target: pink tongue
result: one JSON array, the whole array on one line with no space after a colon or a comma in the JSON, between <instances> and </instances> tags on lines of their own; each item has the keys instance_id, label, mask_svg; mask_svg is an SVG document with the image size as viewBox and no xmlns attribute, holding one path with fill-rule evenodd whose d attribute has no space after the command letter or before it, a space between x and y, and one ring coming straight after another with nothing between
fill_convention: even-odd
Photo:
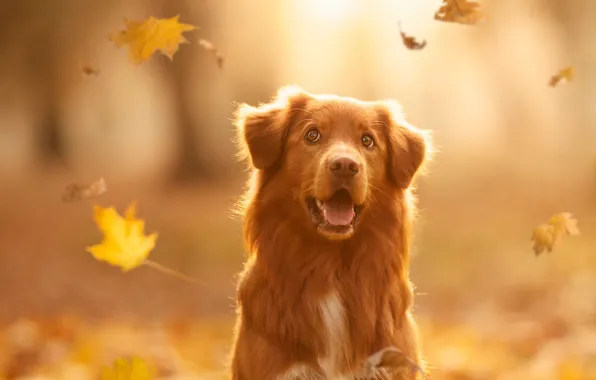
<instances>
[{"instance_id":1,"label":"pink tongue","mask_svg":"<svg viewBox=\"0 0 596 380\"><path fill-rule=\"evenodd\" d=\"M351 223L355 215L353 203L343 202L334 202L328 201L324 203L322 208L324 219L330 224L335 226L348 225Z\"/></svg>"}]
</instances>

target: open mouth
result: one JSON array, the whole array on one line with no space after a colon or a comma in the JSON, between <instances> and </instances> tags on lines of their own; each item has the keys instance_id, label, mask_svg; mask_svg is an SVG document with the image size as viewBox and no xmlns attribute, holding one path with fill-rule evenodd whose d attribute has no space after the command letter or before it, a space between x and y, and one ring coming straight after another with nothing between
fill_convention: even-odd
<instances>
[{"instance_id":1,"label":"open mouth","mask_svg":"<svg viewBox=\"0 0 596 380\"><path fill-rule=\"evenodd\" d=\"M318 226L318 231L329 237L341 239L350 237L353 233L356 222L363 206L355 204L348 190L342 189L336 192L330 197L324 200L318 199L314 197L307 198L307 202L313 223Z\"/></svg>"}]
</instances>

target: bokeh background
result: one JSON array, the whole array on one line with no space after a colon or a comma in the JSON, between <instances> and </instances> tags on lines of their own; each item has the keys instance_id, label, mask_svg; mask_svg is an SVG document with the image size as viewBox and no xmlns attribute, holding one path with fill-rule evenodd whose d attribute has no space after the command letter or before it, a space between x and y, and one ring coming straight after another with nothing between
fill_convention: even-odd
<instances>
[{"instance_id":1,"label":"bokeh background","mask_svg":"<svg viewBox=\"0 0 596 380\"><path fill-rule=\"evenodd\" d=\"M467 26L432 20L440 0L23 0L0 2L0 379L98 379L98 369L118 357L139 356L156 368L158 379L222 379L231 341L235 275L242 267L241 223L229 213L247 177L244 164L236 163L230 119L235 102L266 102L282 84L299 84L310 92L335 93L369 100L390 97L400 100L412 124L433 130L439 151L428 175L419 181L420 216L417 220L412 275L417 288L416 311L433 379L482 380L596 380L596 58L594 45L596 4L593 0L505 0L482 3L490 18L483 25ZM115 206L121 213L134 199L149 231L160 232L152 260L202 281L198 286L143 266L128 273L95 260L83 250L102 238L92 219L92 205ZM124 48L117 49L107 36L124 27L123 19L142 20L149 16L172 17L180 13L180 21L198 26L172 60L157 55L136 67ZM535 257L530 239L533 228L562 210L571 212L578 218L581 235L561 240L552 253ZM90 183L103 175L109 192L92 200L64 203L61 197L66 185ZM549 77L565 66L574 66L577 75L571 83L550 88ZM429 43L422 51L410 51L400 42L398 20L405 32ZM224 57L223 69L197 42L201 38L211 41ZM97 69L98 75L84 75L85 65Z\"/></svg>"}]
</instances>

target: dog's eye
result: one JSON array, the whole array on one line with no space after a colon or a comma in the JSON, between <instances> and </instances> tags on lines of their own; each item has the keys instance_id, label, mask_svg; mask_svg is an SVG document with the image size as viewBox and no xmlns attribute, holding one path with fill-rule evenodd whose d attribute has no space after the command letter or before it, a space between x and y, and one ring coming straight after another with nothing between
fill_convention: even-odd
<instances>
[{"instance_id":1,"label":"dog's eye","mask_svg":"<svg viewBox=\"0 0 596 380\"><path fill-rule=\"evenodd\" d=\"M369 134L365 134L361 137L361 141L363 145L367 148L372 148L374 145L374 139Z\"/></svg>"},{"instance_id":2,"label":"dog's eye","mask_svg":"<svg viewBox=\"0 0 596 380\"><path fill-rule=\"evenodd\" d=\"M316 143L320 140L321 136L320 132L315 128L311 128L305 135L304 138L307 143L312 144Z\"/></svg>"}]
</instances>

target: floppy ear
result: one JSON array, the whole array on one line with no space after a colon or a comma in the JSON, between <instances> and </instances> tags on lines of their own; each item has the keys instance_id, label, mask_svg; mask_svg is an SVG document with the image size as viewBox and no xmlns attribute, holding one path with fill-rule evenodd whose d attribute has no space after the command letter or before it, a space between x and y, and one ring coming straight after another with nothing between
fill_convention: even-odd
<instances>
[{"instance_id":1,"label":"floppy ear","mask_svg":"<svg viewBox=\"0 0 596 380\"><path fill-rule=\"evenodd\" d=\"M378 103L376 107L376 111L380 121L386 126L386 130L387 152L388 156L387 169L388 176L394 183L397 187L405 189L409 187L416 174L421 170L424 163L430 160L433 149L431 132L427 130L422 130L415 127L406 122L401 107L396 101L391 100L387 100Z\"/></svg>"},{"instance_id":2,"label":"floppy ear","mask_svg":"<svg viewBox=\"0 0 596 380\"><path fill-rule=\"evenodd\" d=\"M310 96L297 86L282 87L273 100L269 103L255 107L245 104L240 105L236 111L234 122L237 134L237 142L239 146L239 154L242 159L249 159L254 168L263 170L273 166L281 156L290 127L300 110L304 108Z\"/></svg>"}]
</instances>

